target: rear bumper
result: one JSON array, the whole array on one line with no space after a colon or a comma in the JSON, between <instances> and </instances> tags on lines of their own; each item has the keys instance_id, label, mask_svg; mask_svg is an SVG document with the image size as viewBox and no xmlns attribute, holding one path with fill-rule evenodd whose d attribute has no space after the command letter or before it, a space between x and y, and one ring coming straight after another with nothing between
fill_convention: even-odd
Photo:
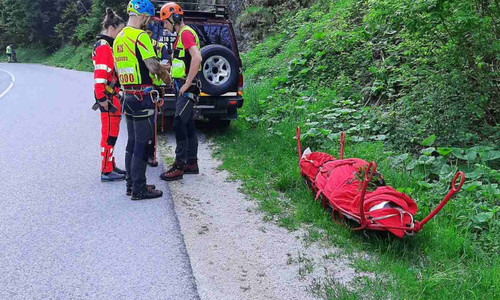
<instances>
[{"instance_id":1,"label":"rear bumper","mask_svg":"<svg viewBox=\"0 0 500 300\"><path fill-rule=\"evenodd\" d=\"M199 102L197 106L195 106L195 119L212 118L219 118L223 120L232 120L237 118L237 109L242 108L244 100L242 96L238 96L236 93L232 94L229 93L221 96L200 96ZM166 116L174 116L175 112L175 96L167 94L164 98L164 104L162 108L162 113Z\"/></svg>"}]
</instances>

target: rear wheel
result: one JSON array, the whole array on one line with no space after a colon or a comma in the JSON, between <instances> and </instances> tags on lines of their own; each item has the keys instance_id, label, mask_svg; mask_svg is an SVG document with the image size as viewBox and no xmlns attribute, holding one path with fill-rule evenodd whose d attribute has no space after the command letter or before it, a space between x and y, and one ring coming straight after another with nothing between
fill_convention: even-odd
<instances>
[{"instance_id":1,"label":"rear wheel","mask_svg":"<svg viewBox=\"0 0 500 300\"><path fill-rule=\"evenodd\" d=\"M239 66L235 54L229 49L221 45L214 44L206 46L201 49L202 59L203 57L202 66L202 70L199 77L202 85L202 91L211 95L220 95L232 91L237 84L239 73Z\"/></svg>"}]
</instances>

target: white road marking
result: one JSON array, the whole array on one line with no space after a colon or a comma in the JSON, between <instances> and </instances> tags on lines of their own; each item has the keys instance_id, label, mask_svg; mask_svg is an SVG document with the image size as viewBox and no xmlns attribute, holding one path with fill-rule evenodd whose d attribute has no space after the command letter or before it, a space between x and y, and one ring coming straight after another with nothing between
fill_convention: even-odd
<instances>
[{"instance_id":1,"label":"white road marking","mask_svg":"<svg viewBox=\"0 0 500 300\"><path fill-rule=\"evenodd\" d=\"M8 93L13 87L15 82L15 78L13 74L5 70L1 69L0 70L10 75L11 79L11 81L9 85L6 90L5 90L1 93L0 94L0 99Z\"/></svg>"}]
</instances>

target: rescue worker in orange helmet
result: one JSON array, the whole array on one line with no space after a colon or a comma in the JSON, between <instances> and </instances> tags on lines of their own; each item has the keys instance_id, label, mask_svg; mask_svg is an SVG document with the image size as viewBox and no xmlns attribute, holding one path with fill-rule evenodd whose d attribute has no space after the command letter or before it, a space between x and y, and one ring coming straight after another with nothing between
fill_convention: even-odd
<instances>
[{"instance_id":1,"label":"rescue worker in orange helmet","mask_svg":"<svg viewBox=\"0 0 500 300\"><path fill-rule=\"evenodd\" d=\"M159 177L163 180L170 181L182 179L184 174L199 174L197 154L198 150L198 143L194 120L194 107L199 97L201 85L197 75L201 69L202 57L200 51L200 44L198 36L195 31L184 23L184 12L180 6L173 1L164 5L161 10L160 16L164 23L165 29L171 32L177 32L177 38L174 44L171 73L174 81L176 96L174 123L174 128L176 140L176 157L175 161L168 171L164 173Z\"/></svg>"},{"instance_id":2,"label":"rescue worker in orange helmet","mask_svg":"<svg viewBox=\"0 0 500 300\"><path fill-rule=\"evenodd\" d=\"M111 181L124 180L126 172L116 167L114 156L113 154L119 131L121 116L121 106L118 95L120 88L114 64L112 49L114 39L124 26L124 21L111 9L107 7L105 19L102 23L103 29L102 33L97 36L97 41L94 46L92 57L94 65L94 93L96 101L94 109L100 108L101 114L101 154L102 158L101 171L101 181L106 182Z\"/></svg>"}]
</instances>

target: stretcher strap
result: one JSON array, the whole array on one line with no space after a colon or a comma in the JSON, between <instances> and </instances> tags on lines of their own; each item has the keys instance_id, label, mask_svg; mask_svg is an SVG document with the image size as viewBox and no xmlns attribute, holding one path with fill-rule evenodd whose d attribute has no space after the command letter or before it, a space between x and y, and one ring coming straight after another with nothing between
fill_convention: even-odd
<instances>
[{"instance_id":1,"label":"stretcher strap","mask_svg":"<svg viewBox=\"0 0 500 300\"><path fill-rule=\"evenodd\" d=\"M361 193L360 198L360 208L359 212L360 220L360 229L366 228L369 224L369 223L366 219L364 211L364 204L366 192L369 183L372 179L374 174L376 171L376 163L372 161L369 164L365 171L364 177L364 181L361 183L362 185Z\"/></svg>"}]
</instances>

